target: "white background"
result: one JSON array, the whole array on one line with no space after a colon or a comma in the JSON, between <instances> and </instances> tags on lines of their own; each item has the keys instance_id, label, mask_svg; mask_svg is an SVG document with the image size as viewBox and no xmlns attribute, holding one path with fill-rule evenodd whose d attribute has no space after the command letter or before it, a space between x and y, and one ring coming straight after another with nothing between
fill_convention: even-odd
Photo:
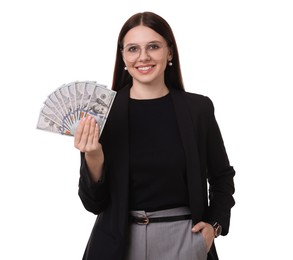
<instances>
[{"instance_id":1,"label":"white background","mask_svg":"<svg viewBox=\"0 0 293 260\"><path fill-rule=\"evenodd\" d=\"M217 117L231 163L237 171L235 196L236 204L232 211L231 227L229 236L217 238L217 248L221 259L229 260L266 259L288 259L292 238L292 146L292 115L293 55L293 10L291 1L271 0L163 1L154 0L142 1L105 1L73 0L68 1L12 0L0 2L0 42L1 108L0 147L1 151L0 224L0 259L61 260L81 260L95 217L84 209L77 194L79 170L79 153L73 146L73 138L36 130L38 114L47 96L62 84L77 80L92 80L111 86L117 37L122 25L130 15L142 11L153 11L161 15L170 23L177 40L186 90L209 96L214 102Z\"/></svg>"}]
</instances>

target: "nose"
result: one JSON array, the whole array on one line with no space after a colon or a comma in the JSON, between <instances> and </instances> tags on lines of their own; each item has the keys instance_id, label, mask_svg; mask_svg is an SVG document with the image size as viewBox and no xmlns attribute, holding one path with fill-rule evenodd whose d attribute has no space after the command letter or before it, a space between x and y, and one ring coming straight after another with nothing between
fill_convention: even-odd
<instances>
[{"instance_id":1,"label":"nose","mask_svg":"<svg viewBox=\"0 0 293 260\"><path fill-rule=\"evenodd\" d=\"M150 55L148 53L146 48L141 48L140 51L139 60L142 61L146 60L150 60Z\"/></svg>"}]
</instances>

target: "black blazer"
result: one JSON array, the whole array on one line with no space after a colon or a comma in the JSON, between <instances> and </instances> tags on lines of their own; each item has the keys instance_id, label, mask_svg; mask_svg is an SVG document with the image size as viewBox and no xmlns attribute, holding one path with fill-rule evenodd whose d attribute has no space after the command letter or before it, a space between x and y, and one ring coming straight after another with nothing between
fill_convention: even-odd
<instances>
[{"instance_id":1,"label":"black blazer","mask_svg":"<svg viewBox=\"0 0 293 260\"><path fill-rule=\"evenodd\" d=\"M222 226L224 235L228 234L230 219L230 211L235 202L233 198L234 188L233 179L235 172L228 159L220 132L214 114L213 104L209 98L199 95L176 90L170 89L180 133L185 153L190 206L193 222L206 221L218 221ZM102 181L94 184L90 179L83 152L81 156L81 165L79 185L79 195L85 208L89 211L98 215L84 254L83 260L122 260L125 252L127 240L128 212L128 189L129 165L128 118L129 87L125 87L117 93L107 121L100 139L105 157L105 163ZM209 253L208 259L218 259L214 244ZM207 179L209 183L209 192L208 192ZM208 203L208 195L209 193L209 206Z\"/></svg>"}]
</instances>

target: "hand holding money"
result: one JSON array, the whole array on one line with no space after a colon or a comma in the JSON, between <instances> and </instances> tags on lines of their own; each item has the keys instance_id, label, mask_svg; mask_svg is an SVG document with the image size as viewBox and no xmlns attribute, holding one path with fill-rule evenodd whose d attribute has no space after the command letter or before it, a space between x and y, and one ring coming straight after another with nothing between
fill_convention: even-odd
<instances>
[{"instance_id":1,"label":"hand holding money","mask_svg":"<svg viewBox=\"0 0 293 260\"><path fill-rule=\"evenodd\" d=\"M80 151L85 153L85 157L87 164L89 170L93 181L98 182L101 178L103 165L104 163L104 156L101 144L99 142L99 127L97 123L95 117L87 116L82 119L79 124L76 130L74 140L74 146Z\"/></svg>"}]
</instances>

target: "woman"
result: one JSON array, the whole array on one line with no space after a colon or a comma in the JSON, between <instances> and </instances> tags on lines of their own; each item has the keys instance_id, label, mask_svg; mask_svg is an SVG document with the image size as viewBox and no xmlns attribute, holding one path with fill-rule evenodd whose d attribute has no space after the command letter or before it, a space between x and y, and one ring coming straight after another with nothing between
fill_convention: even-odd
<instances>
[{"instance_id":1,"label":"woman","mask_svg":"<svg viewBox=\"0 0 293 260\"><path fill-rule=\"evenodd\" d=\"M213 105L209 98L196 94L188 93L184 91L176 42L170 27L164 19L151 12L137 13L129 18L123 26L119 34L112 89L118 91L103 132L99 140L99 129L94 119L88 117L79 124L75 137L75 147L81 151L81 164L79 188L79 195L86 209L98 215L83 258L87 260L101 259L122 260L201 259L218 259L213 238L229 233L230 211L234 204L233 194L234 190L233 178L235 173L229 162L219 128L215 119ZM209 191L207 187L207 179L209 183Z\"/></svg>"}]
</instances>

